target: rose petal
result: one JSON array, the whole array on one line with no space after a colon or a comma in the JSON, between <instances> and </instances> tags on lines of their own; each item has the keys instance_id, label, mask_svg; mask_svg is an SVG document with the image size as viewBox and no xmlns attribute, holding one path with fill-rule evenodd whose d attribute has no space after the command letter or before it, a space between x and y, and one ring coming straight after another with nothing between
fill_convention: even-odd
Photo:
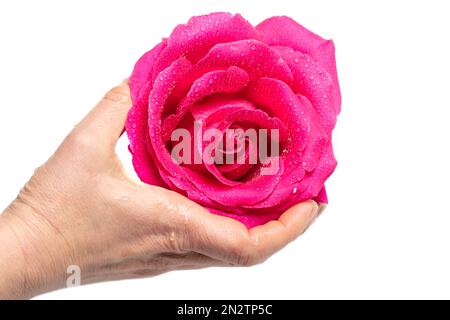
<instances>
[{"instance_id":1,"label":"rose petal","mask_svg":"<svg viewBox=\"0 0 450 320\"><path fill-rule=\"evenodd\" d=\"M167 40L167 46L160 55L153 74L153 78L156 78L157 74L169 66L174 61L182 56L194 63L206 54L210 48L219 43L224 43L247 39L260 39L260 35L258 31L239 14L235 15L220 12L207 15L193 17L185 24L177 26Z\"/></svg>"},{"instance_id":2,"label":"rose petal","mask_svg":"<svg viewBox=\"0 0 450 320\"><path fill-rule=\"evenodd\" d=\"M321 202L327 201L324 183L336 166L331 144L331 133L340 109L340 93L336 70L333 42L325 40L304 28L288 17L274 17L263 22L255 29L241 17L225 13L218 13L192 18L187 24L178 26L168 38L139 59L130 78L130 83L133 106L126 124L134 165L139 176L145 182L168 187L187 196L215 213L231 217L242 222L249 228L277 218L291 205L311 198ZM225 165L200 168L175 164L164 142L178 125L185 126L186 116L202 121L203 128L214 127L222 131L232 125L247 128L247 121L258 127L266 128L288 128L283 135L285 151L281 154L278 170L271 176L261 176L262 166ZM235 93L235 102L247 97L258 106L250 102L242 108L233 109L231 95ZM214 104L213 94L217 100L229 101L228 106ZM233 181L247 172L243 180Z\"/></svg>"},{"instance_id":3,"label":"rose petal","mask_svg":"<svg viewBox=\"0 0 450 320\"><path fill-rule=\"evenodd\" d=\"M259 211L253 210L255 211L249 211L244 214L233 214L228 211L222 210L215 208L207 208L212 213L231 218L239 221L245 225L249 229L259 225L262 225L268 222L273 220L277 220L281 214L272 212L270 213L264 213Z\"/></svg>"},{"instance_id":4,"label":"rose petal","mask_svg":"<svg viewBox=\"0 0 450 320\"><path fill-rule=\"evenodd\" d=\"M246 71L251 80L261 77L268 77L281 80L287 83L292 82L293 78L290 68L277 51L271 48L264 43L256 40L243 40L234 42L217 44L194 66L194 74L201 74L207 71L227 68L230 66L236 66Z\"/></svg>"},{"instance_id":5,"label":"rose petal","mask_svg":"<svg viewBox=\"0 0 450 320\"><path fill-rule=\"evenodd\" d=\"M327 179L332 173L336 167L337 163L334 157L331 143L328 141L313 172L305 172L302 167L297 167L293 172L284 175L274 191L269 197L258 203L248 207L250 210L259 209L260 214L279 212L280 214L295 204L309 199L313 199L322 203L327 203L326 193L323 185Z\"/></svg>"},{"instance_id":6,"label":"rose petal","mask_svg":"<svg viewBox=\"0 0 450 320\"><path fill-rule=\"evenodd\" d=\"M221 165L217 168L222 175L226 178L231 180L235 180L240 178L246 174L253 166L250 162L250 154L251 152L255 152L252 145L248 146L250 148L245 150L244 163L242 164L236 163L238 162L231 164L225 164Z\"/></svg>"},{"instance_id":7,"label":"rose petal","mask_svg":"<svg viewBox=\"0 0 450 320\"><path fill-rule=\"evenodd\" d=\"M149 82L140 90L139 96L134 100L133 105L129 113L125 126L128 137L130 142L129 149L132 154L132 162L136 172L140 179L144 182L153 185L167 187L166 183L162 180L158 170L153 160L150 156L146 147L145 142L148 128L147 124L148 112L148 99L152 86L153 85Z\"/></svg>"},{"instance_id":8,"label":"rose petal","mask_svg":"<svg viewBox=\"0 0 450 320\"><path fill-rule=\"evenodd\" d=\"M256 129L259 128L265 128L269 134L271 129L278 129L280 142L283 143L287 138L286 128L279 119L270 117L264 112L255 108L252 104L244 100L240 100L218 99L216 98L207 100L193 106L191 111L197 121L202 121L204 126L204 130L212 127L218 129L224 134L225 130L229 129L232 124L236 122L246 122ZM221 182L227 185L234 186L242 183L231 180L223 175L221 171L217 169L216 165L212 164L205 164L205 167ZM243 175L252 166L248 162L228 168L228 176L235 176L239 177ZM250 144L251 152L257 152L257 145Z\"/></svg>"},{"instance_id":9,"label":"rose petal","mask_svg":"<svg viewBox=\"0 0 450 320\"><path fill-rule=\"evenodd\" d=\"M187 95L179 105L176 113L169 116L164 120L163 127L163 140L166 141L170 139L170 135L189 109L190 105L191 105L210 95L217 93L232 93L240 90L245 87L249 80L248 75L245 71L237 67L231 67L226 70L218 70L207 73L202 76L193 83L191 88Z\"/></svg>"},{"instance_id":10,"label":"rose petal","mask_svg":"<svg viewBox=\"0 0 450 320\"><path fill-rule=\"evenodd\" d=\"M162 51L166 46L166 41L163 41L152 49L143 55L137 62L134 67L134 69L129 79L129 84L133 103L138 97L140 91L142 87L152 79L153 71L153 67L155 62L159 57Z\"/></svg>"},{"instance_id":11,"label":"rose petal","mask_svg":"<svg viewBox=\"0 0 450 320\"><path fill-rule=\"evenodd\" d=\"M313 172L307 173L305 177L299 184L299 190L304 198L311 199L318 196L325 182L335 169L337 165L337 162L334 155L331 142L330 140L316 168Z\"/></svg>"},{"instance_id":12,"label":"rose petal","mask_svg":"<svg viewBox=\"0 0 450 320\"><path fill-rule=\"evenodd\" d=\"M297 165L302 153L308 142L307 138L310 130L310 118L308 113L310 110L304 106L289 86L279 80L268 78L261 78L248 85L243 93L243 97L245 97L252 101L268 114L281 120L288 130L289 142L284 153L292 159L292 163L286 169L288 173L290 168Z\"/></svg>"},{"instance_id":13,"label":"rose petal","mask_svg":"<svg viewBox=\"0 0 450 320\"><path fill-rule=\"evenodd\" d=\"M334 89L335 85L329 74L313 59L309 56L287 47L275 47L288 64L291 69L294 79L293 91L300 93L307 98L318 112L323 127L330 134L336 123L336 115L337 104L335 100Z\"/></svg>"},{"instance_id":14,"label":"rose petal","mask_svg":"<svg viewBox=\"0 0 450 320\"><path fill-rule=\"evenodd\" d=\"M245 96L255 103L262 109L269 113L278 117L287 126L291 140L285 153L281 155L281 160L285 168L284 174L281 178L279 183L273 193L258 204L254 204L251 208L270 208L278 205L286 201L291 204L295 204L290 199L294 199L301 195L300 186L298 186L295 193L299 193L294 197L291 196L292 191L305 175L305 170L315 172L316 167L321 157L324 157L324 151L327 147L328 142L328 138L321 126L317 115L314 109L306 98L302 96L296 96L287 85L277 80L265 78L261 78L249 85L244 92ZM270 95L264 94L271 91ZM313 172L310 176L314 176Z\"/></svg>"},{"instance_id":15,"label":"rose petal","mask_svg":"<svg viewBox=\"0 0 450 320\"><path fill-rule=\"evenodd\" d=\"M244 122L252 124L256 129L261 128L269 130L278 128L281 142L287 140L287 130L284 124L279 118L269 116L265 111L258 109L249 101L235 98L231 98L227 96L217 96L203 101L192 106L190 110L196 120L205 122L207 128L214 127L223 130L229 127L233 122Z\"/></svg>"},{"instance_id":16,"label":"rose petal","mask_svg":"<svg viewBox=\"0 0 450 320\"><path fill-rule=\"evenodd\" d=\"M308 30L289 17L283 16L272 17L259 24L256 28L264 37L266 43L272 46L285 46L309 55L319 63L331 76L335 85L336 109L337 114L340 112L341 98L336 67L334 43L330 40L326 40L314 33Z\"/></svg>"},{"instance_id":17,"label":"rose petal","mask_svg":"<svg viewBox=\"0 0 450 320\"><path fill-rule=\"evenodd\" d=\"M165 168L164 173L170 174L169 180L179 188L185 190L191 199L195 198L200 204L205 204L210 200L220 204L230 206L249 205L260 201L271 193L279 181L279 177L282 173L284 169L280 164L273 176L263 176L257 180L231 188L187 168L177 165L173 160L161 138L161 117L168 98L171 94L176 86L177 82L183 81L184 76L191 71L191 64L185 59L181 58L175 62L169 67L159 74L152 91L150 95L149 104L149 121L148 119L150 142L158 162Z\"/></svg>"},{"instance_id":18,"label":"rose petal","mask_svg":"<svg viewBox=\"0 0 450 320\"><path fill-rule=\"evenodd\" d=\"M290 175L285 174L282 178L276 189L267 198L262 201L251 206L246 206L249 210L256 209L267 209L273 212L282 212L283 210L279 208L280 205L287 206L284 208L288 208L296 203L301 202L296 199L299 194L297 194L299 182L304 178L305 174L305 170L301 167L297 167L288 174Z\"/></svg>"},{"instance_id":19,"label":"rose petal","mask_svg":"<svg viewBox=\"0 0 450 320\"><path fill-rule=\"evenodd\" d=\"M314 200L318 203L322 204L326 204L328 203L328 199L325 187L323 187L317 196Z\"/></svg>"},{"instance_id":20,"label":"rose petal","mask_svg":"<svg viewBox=\"0 0 450 320\"><path fill-rule=\"evenodd\" d=\"M329 139L324 129L320 124L319 118L313 107L307 98L299 95L299 99L302 103L305 108L311 110L307 112L310 118L310 128L308 136L308 143L302 153L300 157L302 166L305 170L309 172L313 171L316 167L321 156L328 143Z\"/></svg>"}]
</instances>

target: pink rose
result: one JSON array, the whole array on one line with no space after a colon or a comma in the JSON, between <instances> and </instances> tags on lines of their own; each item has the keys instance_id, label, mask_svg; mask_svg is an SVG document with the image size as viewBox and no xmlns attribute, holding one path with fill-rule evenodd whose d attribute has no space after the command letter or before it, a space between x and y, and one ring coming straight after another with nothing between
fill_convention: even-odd
<instances>
[{"instance_id":1,"label":"pink rose","mask_svg":"<svg viewBox=\"0 0 450 320\"><path fill-rule=\"evenodd\" d=\"M333 154L331 137L340 109L341 100L335 62L334 44L309 31L288 17L272 17L254 27L239 15L224 13L215 13L191 18L187 24L177 26L170 36L140 58L129 80L133 104L126 125L135 170L143 182L177 191L207 208L213 213L235 218L250 227L278 218L281 213L294 204L310 199L327 204L324 183L334 170L337 164ZM174 130L179 129L192 133L194 120L205 130L212 128L222 131L231 128L277 129L279 133L279 157L268 154L269 166L277 159L277 165L271 174L262 174L268 163L193 163L177 163L172 156ZM194 146L194 153L201 154L212 140L199 146ZM252 148L251 143L246 143L244 155L248 158Z\"/></svg>"}]
</instances>

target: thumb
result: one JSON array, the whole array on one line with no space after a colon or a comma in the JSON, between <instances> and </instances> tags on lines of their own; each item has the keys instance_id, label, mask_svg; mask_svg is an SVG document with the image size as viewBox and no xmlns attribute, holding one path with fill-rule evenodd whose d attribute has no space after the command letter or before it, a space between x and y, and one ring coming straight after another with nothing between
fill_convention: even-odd
<instances>
[{"instance_id":1,"label":"thumb","mask_svg":"<svg viewBox=\"0 0 450 320\"><path fill-rule=\"evenodd\" d=\"M97 143L97 147L105 147L114 149L117 141L119 139L123 132L128 112L131 107L131 103L130 92L128 82L128 78L121 83L106 93L102 99L86 116L76 128L88 136L93 137Z\"/></svg>"}]
</instances>

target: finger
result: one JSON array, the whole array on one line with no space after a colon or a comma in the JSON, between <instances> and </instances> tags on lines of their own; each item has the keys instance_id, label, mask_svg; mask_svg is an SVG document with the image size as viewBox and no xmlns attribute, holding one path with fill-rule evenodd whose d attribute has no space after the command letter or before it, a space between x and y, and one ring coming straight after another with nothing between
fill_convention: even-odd
<instances>
[{"instance_id":1,"label":"finger","mask_svg":"<svg viewBox=\"0 0 450 320\"><path fill-rule=\"evenodd\" d=\"M318 215L317 213L318 217L319 216L326 210L327 206L327 204L321 203L319 205Z\"/></svg>"},{"instance_id":2,"label":"finger","mask_svg":"<svg viewBox=\"0 0 450 320\"><path fill-rule=\"evenodd\" d=\"M136 277L151 276L174 270L195 269L211 267L215 267L226 266L227 264L222 261L218 260L193 252L181 253L164 253L149 257L135 257L123 260L115 264L103 266L100 271L103 277L109 280L116 279L126 278L131 275Z\"/></svg>"},{"instance_id":3,"label":"finger","mask_svg":"<svg viewBox=\"0 0 450 320\"><path fill-rule=\"evenodd\" d=\"M133 213L137 216L145 223L150 223L154 226L157 225L159 230L166 232L174 241L167 241L166 245L166 249L177 251L193 251L215 259L227 262L234 259L236 255L236 251L240 246L241 240L248 240L249 236L247 228L241 223L233 219L213 214L198 204L175 192L161 188L133 182L134 187L129 189L134 201L127 201L131 207L126 210ZM149 216L149 211L157 213Z\"/></svg>"},{"instance_id":4,"label":"finger","mask_svg":"<svg viewBox=\"0 0 450 320\"><path fill-rule=\"evenodd\" d=\"M292 207L288 210L277 220L271 221L263 225L247 230L244 225L232 219L214 215L208 212L204 213L197 212L192 215L197 234L194 244L194 249L203 254L237 265L253 265L263 261L292 241L302 234L314 220L318 211L318 205L313 201L308 201Z\"/></svg>"},{"instance_id":5,"label":"finger","mask_svg":"<svg viewBox=\"0 0 450 320\"><path fill-rule=\"evenodd\" d=\"M177 193L160 188L143 185L136 189L135 197L141 200L133 201L134 207L143 216L148 217L148 208L155 208L160 213L156 222L159 228L165 230L169 234L173 234L175 239L170 245L180 251L194 251L214 259L237 265L250 265L261 262L303 233L312 222L317 214L318 206L314 201L308 201L297 205L289 209L277 220L249 230L241 223L236 220L210 213L206 209Z\"/></svg>"},{"instance_id":6,"label":"finger","mask_svg":"<svg viewBox=\"0 0 450 320\"><path fill-rule=\"evenodd\" d=\"M313 223L319 212L319 208L315 201L310 200L296 205L292 207L282 214L278 220L271 221L263 225L255 227L249 230L250 236L256 243L256 246L261 259L265 260L273 254L294 240L305 232L309 226Z\"/></svg>"},{"instance_id":7,"label":"finger","mask_svg":"<svg viewBox=\"0 0 450 320\"><path fill-rule=\"evenodd\" d=\"M131 107L131 101L128 80L124 80L123 82L106 93L102 100L94 107L80 123L76 129L79 133L89 137L96 142L97 147L103 147L103 146L114 149L117 141L123 132L128 112Z\"/></svg>"},{"instance_id":8,"label":"finger","mask_svg":"<svg viewBox=\"0 0 450 320\"><path fill-rule=\"evenodd\" d=\"M176 254L165 253L160 255L162 259L165 259L170 269L174 270L175 269L179 269L187 267L192 268L196 267L197 268L213 267L224 266L229 265L223 261L212 258L196 252L189 252L184 254Z\"/></svg>"}]
</instances>

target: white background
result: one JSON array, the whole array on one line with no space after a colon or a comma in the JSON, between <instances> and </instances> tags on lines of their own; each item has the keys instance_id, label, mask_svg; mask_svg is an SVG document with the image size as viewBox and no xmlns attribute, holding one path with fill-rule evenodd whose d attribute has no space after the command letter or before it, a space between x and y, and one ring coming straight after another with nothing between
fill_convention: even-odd
<instances>
[{"instance_id":1,"label":"white background","mask_svg":"<svg viewBox=\"0 0 450 320\"><path fill-rule=\"evenodd\" d=\"M0 2L0 134L1 139L0 178L0 205L5 208L36 168L47 159L67 133L103 95L105 91L129 75L136 60L180 23L187 21L190 16L217 11L240 13L254 24L274 15L288 15L315 32L335 41L343 104L334 139L338 168L327 184L331 205L306 234L262 265L245 269L212 269L171 273L149 279L100 284L50 293L40 298L256 298L450 298L450 212L447 201L449 196L450 72L449 10L447 1L260 1L169 1L4 1ZM132 175L126 139L119 144L119 154Z\"/></svg>"}]
</instances>

